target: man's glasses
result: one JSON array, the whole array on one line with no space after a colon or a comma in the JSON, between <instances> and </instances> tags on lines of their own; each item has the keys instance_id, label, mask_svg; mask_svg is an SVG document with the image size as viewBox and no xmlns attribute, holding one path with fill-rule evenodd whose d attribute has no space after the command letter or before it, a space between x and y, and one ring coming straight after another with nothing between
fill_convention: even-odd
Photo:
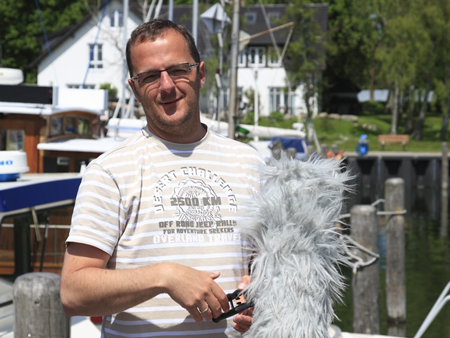
<instances>
[{"instance_id":1,"label":"man's glasses","mask_svg":"<svg viewBox=\"0 0 450 338\"><path fill-rule=\"evenodd\" d=\"M166 69L158 71L149 71L138 74L130 79L136 81L142 84L152 84L157 82L160 78L162 72L166 71L170 77L174 80L181 78L189 74L191 70L191 68L200 66L198 63L183 63L174 65Z\"/></svg>"}]
</instances>

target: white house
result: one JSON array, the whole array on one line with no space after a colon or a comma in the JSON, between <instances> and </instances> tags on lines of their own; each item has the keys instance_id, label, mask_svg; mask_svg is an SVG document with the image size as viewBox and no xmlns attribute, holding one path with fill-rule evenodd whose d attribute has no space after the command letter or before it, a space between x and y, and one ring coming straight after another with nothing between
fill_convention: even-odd
<instances>
[{"instance_id":1,"label":"white house","mask_svg":"<svg viewBox=\"0 0 450 338\"><path fill-rule=\"evenodd\" d=\"M241 8L241 15L246 17L245 24L241 29L251 36L255 36L240 53L238 67L238 85L239 91L244 93L249 88L259 95L259 116L266 116L275 111L295 115L306 113L306 107L303 97L303 86L294 89L289 86L286 69L275 51L274 43L279 50L278 54L282 55L284 49L290 39L296 39L288 34L290 27L286 27L261 36L261 32L266 32L272 29L282 27L275 22L285 16L286 5L267 5L263 8L259 5L251 5ZM315 18L318 22L323 32L327 32L328 14L328 4L313 4L315 11ZM313 113L317 113L317 99L310 103L313 108Z\"/></svg>"},{"instance_id":2,"label":"white house","mask_svg":"<svg viewBox=\"0 0 450 338\"><path fill-rule=\"evenodd\" d=\"M128 18L124 19L123 0L111 0L105 9L101 8L95 17L88 16L50 41L51 55L46 50L30 65L38 67L38 86L55 86L71 88L99 88L101 84L109 83L118 90L119 97L122 92L123 78L123 46L124 42L123 25L125 20L127 29L127 40L133 29L143 22L139 7L131 1ZM243 94L250 88L259 93L259 116L266 116L275 110L295 115L306 111L301 86L294 91L290 90L286 78L286 72L279 60L272 57L270 52L273 45L271 34L266 34L251 39L240 55L238 73L238 91L242 102L249 102ZM241 15L246 17L246 24L240 29L251 36L275 27L275 21L284 15L286 5L265 5L264 13L259 5L249 5L241 8ZM212 48L211 36L199 18L197 44L203 59L207 60L209 55L217 52ZM186 25L187 29L192 30L192 5L174 6L173 21ZM326 32L328 6L324 4L316 4L319 23ZM274 40L281 52L286 42L288 29L273 32ZM215 95L212 100L202 97L201 108L203 112L214 111L210 107L216 99ZM229 91L225 89L223 93L223 106L226 110L228 103ZM159 17L168 18L168 6L162 6ZM130 97L131 92L125 81L126 97ZM223 83L227 88L227 80L225 76ZM224 55L224 62L228 62L227 55ZM266 22L265 15L268 19L269 26ZM313 101L313 106L317 106Z\"/></svg>"},{"instance_id":3,"label":"white house","mask_svg":"<svg viewBox=\"0 0 450 338\"><path fill-rule=\"evenodd\" d=\"M75 25L66 30L60 35L50 41L51 54L49 55L46 49L31 65L37 65L38 71L37 81L39 86L55 86L71 88L79 88L98 89L101 84L108 83L117 88L120 94L122 90L123 66L123 25L124 21L122 1L109 1L103 15L103 9L94 17L88 16ZM142 19L131 10L126 20L128 37L133 29L141 23Z\"/></svg>"}]
</instances>

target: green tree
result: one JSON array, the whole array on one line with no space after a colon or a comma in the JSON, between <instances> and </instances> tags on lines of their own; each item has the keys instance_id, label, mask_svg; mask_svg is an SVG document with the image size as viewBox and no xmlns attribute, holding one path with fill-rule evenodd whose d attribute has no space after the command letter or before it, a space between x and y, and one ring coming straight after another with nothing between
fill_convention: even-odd
<instances>
[{"instance_id":1,"label":"green tree","mask_svg":"<svg viewBox=\"0 0 450 338\"><path fill-rule=\"evenodd\" d=\"M398 124L403 110L403 106L402 102L406 99L410 84L414 81L415 71L415 55L411 49L412 36L414 36L415 31L414 22L409 12L410 7L407 0L392 0L386 7L384 33L383 41L378 54L381 65L379 77L379 83L390 90L391 101L390 108L391 108L392 120L390 134L397 134Z\"/></svg>"},{"instance_id":2,"label":"green tree","mask_svg":"<svg viewBox=\"0 0 450 338\"><path fill-rule=\"evenodd\" d=\"M380 47L383 40L384 28L386 21L385 15L386 0L331 0L329 8L329 26L327 50L327 67L332 76L330 76L331 80L338 79L345 79L356 85L359 88L369 87L371 94L371 101L373 101L373 94L376 83L376 78L381 66L379 58Z\"/></svg>"},{"instance_id":3,"label":"green tree","mask_svg":"<svg viewBox=\"0 0 450 338\"><path fill-rule=\"evenodd\" d=\"M41 18L47 34L54 32L78 21L86 14L86 9L82 0L77 1L57 0L39 0L40 14L36 7L35 2L22 0L4 0L0 2L0 16L2 19L2 25L0 25L0 42L1 48L0 63L2 67L18 68L23 70L25 77L25 82L36 82L36 69L28 69L27 66L41 51L41 40L43 36L43 31L41 23Z\"/></svg>"},{"instance_id":4,"label":"green tree","mask_svg":"<svg viewBox=\"0 0 450 338\"><path fill-rule=\"evenodd\" d=\"M412 136L414 140L422 140L426 114L428 107L428 100L429 94L433 89L433 80L436 75L437 70L435 66L436 59L438 58L440 46L438 44L440 39L439 34L439 26L435 18L439 17L441 9L437 1L433 1L417 0L412 3L411 9L411 13L417 18L416 23L420 30L415 38L416 39L415 50L417 66L416 76L417 86L419 89L419 111Z\"/></svg>"},{"instance_id":5,"label":"green tree","mask_svg":"<svg viewBox=\"0 0 450 338\"><path fill-rule=\"evenodd\" d=\"M312 112L311 105L317 99L317 95L319 88L320 75L324 68L325 64L325 55L323 45L325 42L325 37L317 21L314 17L315 13L315 8L308 5L311 1L297 0L292 5L287 7L286 14L286 22L294 22L292 40L289 45L287 51L287 61L285 65L288 71L288 78L289 86L293 89L301 85L303 90L308 117L311 117Z\"/></svg>"},{"instance_id":6,"label":"green tree","mask_svg":"<svg viewBox=\"0 0 450 338\"><path fill-rule=\"evenodd\" d=\"M442 110L442 125L440 135L440 141L445 141L447 137L447 132L449 124L450 104L450 23L448 19L450 14L450 4L448 1L434 0L432 8L430 8L430 13L433 17L430 27L430 29L432 36L433 45L436 49L434 63L433 61L434 69L433 85L435 97L435 101Z\"/></svg>"}]
</instances>

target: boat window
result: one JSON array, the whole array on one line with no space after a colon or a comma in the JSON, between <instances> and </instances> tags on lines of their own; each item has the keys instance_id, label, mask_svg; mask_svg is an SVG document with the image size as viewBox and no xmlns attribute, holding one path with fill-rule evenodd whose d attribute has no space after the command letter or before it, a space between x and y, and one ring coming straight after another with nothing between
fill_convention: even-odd
<instances>
[{"instance_id":1,"label":"boat window","mask_svg":"<svg viewBox=\"0 0 450 338\"><path fill-rule=\"evenodd\" d=\"M77 133L77 117L67 116L65 118L65 126L64 133L67 134L73 134Z\"/></svg>"},{"instance_id":2,"label":"boat window","mask_svg":"<svg viewBox=\"0 0 450 338\"><path fill-rule=\"evenodd\" d=\"M66 84L67 88L75 89L79 89L83 87L82 86L81 84ZM84 87L84 89L95 89L95 84L85 84Z\"/></svg>"},{"instance_id":3,"label":"boat window","mask_svg":"<svg viewBox=\"0 0 450 338\"><path fill-rule=\"evenodd\" d=\"M79 117L78 126L78 134L83 135L88 135L90 134L89 121L88 119L80 118Z\"/></svg>"},{"instance_id":4,"label":"boat window","mask_svg":"<svg viewBox=\"0 0 450 338\"><path fill-rule=\"evenodd\" d=\"M52 120L51 121L50 134L51 136L58 135L62 134L62 127L63 121L62 117L54 117L50 119Z\"/></svg>"},{"instance_id":5,"label":"boat window","mask_svg":"<svg viewBox=\"0 0 450 338\"><path fill-rule=\"evenodd\" d=\"M16 130L10 129L8 130L1 130L0 133L0 150L6 150L11 151L24 150L24 130Z\"/></svg>"}]
</instances>

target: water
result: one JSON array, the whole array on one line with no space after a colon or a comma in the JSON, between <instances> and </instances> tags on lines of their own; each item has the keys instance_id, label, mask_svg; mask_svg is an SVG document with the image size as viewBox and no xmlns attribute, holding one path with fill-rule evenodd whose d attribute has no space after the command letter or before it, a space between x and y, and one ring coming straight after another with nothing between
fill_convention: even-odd
<instances>
[{"instance_id":1,"label":"water","mask_svg":"<svg viewBox=\"0 0 450 338\"><path fill-rule=\"evenodd\" d=\"M405 195L405 205L408 211L405 217L406 263L406 295L407 319L404 325L394 325L388 324L386 306L385 281L385 256L384 217L380 215L380 223L378 241L378 252L381 257L378 263L380 274L380 297L379 301L380 311L380 334L385 335L414 337L432 307L442 291L450 280L450 244L448 239L440 236L441 220L441 193L439 189L407 188ZM340 320L334 323L346 332L353 332L353 320L351 278L351 273L350 269L344 269L347 280L348 287L344 295L344 304L335 306L336 313ZM424 334L422 338L433 338L450 337L450 304L446 304ZM348 211L353 204L368 204L381 197L380 192L371 190L360 191L356 197L348 202Z\"/></svg>"}]
</instances>

